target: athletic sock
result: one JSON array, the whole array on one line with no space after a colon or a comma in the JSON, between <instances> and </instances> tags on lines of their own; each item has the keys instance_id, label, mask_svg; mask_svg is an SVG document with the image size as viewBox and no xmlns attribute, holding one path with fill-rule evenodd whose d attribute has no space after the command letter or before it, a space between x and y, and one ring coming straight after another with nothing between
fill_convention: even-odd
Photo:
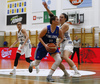
<instances>
[{"instance_id":1,"label":"athletic sock","mask_svg":"<svg viewBox=\"0 0 100 84\"><path fill-rule=\"evenodd\" d=\"M78 72L78 70L76 66L75 65L71 68L73 68L75 72Z\"/></svg>"}]
</instances>

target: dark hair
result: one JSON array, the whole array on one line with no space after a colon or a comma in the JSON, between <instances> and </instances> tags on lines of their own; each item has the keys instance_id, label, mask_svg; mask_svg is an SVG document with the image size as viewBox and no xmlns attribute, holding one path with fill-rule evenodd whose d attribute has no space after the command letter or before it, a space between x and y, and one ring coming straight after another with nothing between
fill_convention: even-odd
<instances>
[{"instance_id":1,"label":"dark hair","mask_svg":"<svg viewBox=\"0 0 100 84\"><path fill-rule=\"evenodd\" d=\"M51 17L55 16L53 14L49 14L50 18Z\"/></svg>"},{"instance_id":2,"label":"dark hair","mask_svg":"<svg viewBox=\"0 0 100 84\"><path fill-rule=\"evenodd\" d=\"M50 17L50 24L52 24L52 21L56 19L57 17L58 16L54 16Z\"/></svg>"},{"instance_id":3,"label":"dark hair","mask_svg":"<svg viewBox=\"0 0 100 84\"><path fill-rule=\"evenodd\" d=\"M62 13L62 16L63 14L66 19L65 23L66 22L68 21L68 15L67 15L64 13Z\"/></svg>"},{"instance_id":4,"label":"dark hair","mask_svg":"<svg viewBox=\"0 0 100 84\"><path fill-rule=\"evenodd\" d=\"M21 22L17 22L17 24L19 23L23 24Z\"/></svg>"}]
</instances>

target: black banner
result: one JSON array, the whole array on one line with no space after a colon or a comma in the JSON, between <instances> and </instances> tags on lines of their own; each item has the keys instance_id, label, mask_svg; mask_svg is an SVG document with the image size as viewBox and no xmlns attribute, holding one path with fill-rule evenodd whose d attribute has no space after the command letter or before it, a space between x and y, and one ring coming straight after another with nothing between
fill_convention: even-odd
<instances>
[{"instance_id":1,"label":"black banner","mask_svg":"<svg viewBox=\"0 0 100 84\"><path fill-rule=\"evenodd\" d=\"M26 14L18 14L14 15L8 15L7 18L7 25L15 25L19 22L23 23L21 24L26 24Z\"/></svg>"}]
</instances>

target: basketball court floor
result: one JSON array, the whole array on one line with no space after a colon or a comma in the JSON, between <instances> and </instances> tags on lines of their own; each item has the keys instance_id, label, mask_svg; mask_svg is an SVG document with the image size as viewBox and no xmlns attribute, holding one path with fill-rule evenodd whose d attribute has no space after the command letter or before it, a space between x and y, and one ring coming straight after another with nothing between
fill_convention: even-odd
<instances>
[{"instance_id":1,"label":"basketball court floor","mask_svg":"<svg viewBox=\"0 0 100 84\"><path fill-rule=\"evenodd\" d=\"M24 60L19 60L19 63L17 68L16 75L11 75L9 74L10 72L13 68L14 60L2 59L0 59L0 84L100 84L100 64L98 63L81 63L81 65L78 65L78 63L75 63L79 70L79 72L80 72L82 76L80 77L73 77L74 71L69 66L66 62L63 62L63 65L64 63L66 69L70 75L72 77L68 77L65 79L60 79L60 76L64 75L63 74L63 72L58 68L53 75L53 77L55 81L56 82L47 82L46 77L48 74L53 63L54 62L41 61L40 66L39 64L40 71L37 75L35 67L32 68L34 68L32 73L29 73L28 71L29 63L28 63Z\"/></svg>"}]
</instances>

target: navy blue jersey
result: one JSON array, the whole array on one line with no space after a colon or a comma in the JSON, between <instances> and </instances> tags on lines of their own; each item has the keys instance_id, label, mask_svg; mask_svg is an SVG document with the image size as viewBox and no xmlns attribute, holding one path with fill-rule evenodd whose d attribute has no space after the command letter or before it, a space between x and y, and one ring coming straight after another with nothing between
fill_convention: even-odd
<instances>
[{"instance_id":1,"label":"navy blue jersey","mask_svg":"<svg viewBox=\"0 0 100 84\"><path fill-rule=\"evenodd\" d=\"M56 41L56 40L59 35L59 27L57 25L55 30L52 34L51 29L51 25L48 25L47 28L47 34L46 32L45 36L42 37L42 39L46 44L49 43L54 43L55 45ZM40 41L39 46L43 47L41 46L43 46Z\"/></svg>"},{"instance_id":2,"label":"navy blue jersey","mask_svg":"<svg viewBox=\"0 0 100 84\"><path fill-rule=\"evenodd\" d=\"M56 27L55 31L52 33L51 30L51 25L48 25L47 28L47 34L46 32L45 36L42 37L43 41L47 44L48 43L56 43L56 40L59 34L59 27ZM48 52L42 44L40 41L39 43L36 50L35 54L35 58L36 60L40 60L44 57L45 57ZM54 53L50 53L50 55L55 53L59 53L58 47L57 49Z\"/></svg>"}]
</instances>

